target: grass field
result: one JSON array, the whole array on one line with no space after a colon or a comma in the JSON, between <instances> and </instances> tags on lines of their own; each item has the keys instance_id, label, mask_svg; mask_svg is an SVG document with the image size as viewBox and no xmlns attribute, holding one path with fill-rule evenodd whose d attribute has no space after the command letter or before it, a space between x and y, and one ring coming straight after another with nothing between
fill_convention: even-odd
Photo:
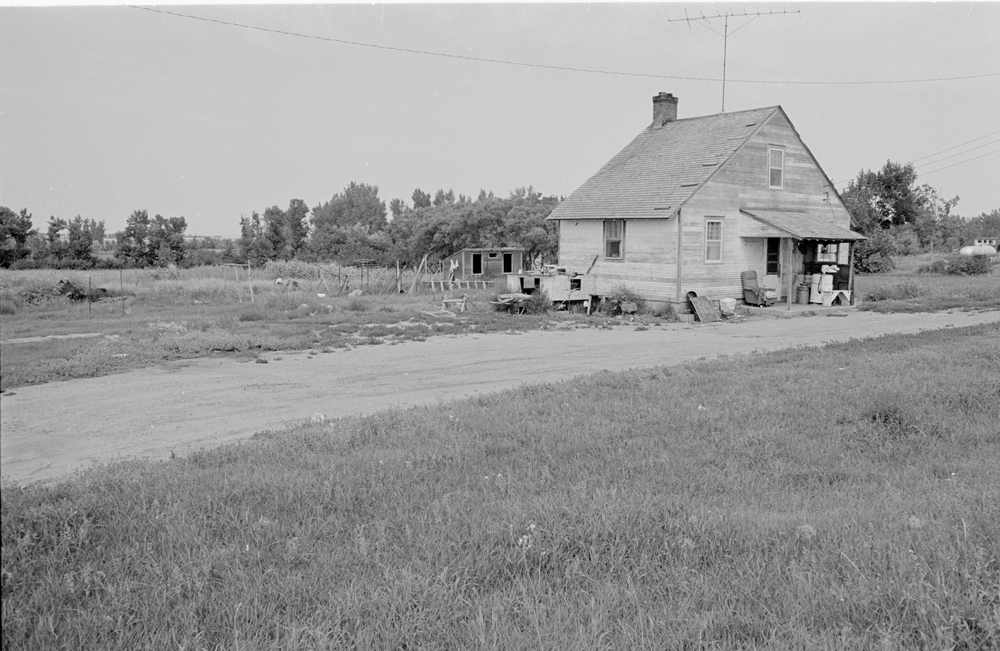
<instances>
[{"instance_id":1,"label":"grass field","mask_svg":"<svg viewBox=\"0 0 1000 651\"><path fill-rule=\"evenodd\" d=\"M537 329L549 327L553 320L543 315L512 315L494 312L489 302L498 290L456 290L453 295L467 294L472 302L469 311L457 319L438 319L424 313L441 309L441 293L402 296L396 293L394 279L384 270L374 270L364 277L359 269L341 269L352 287L367 288L368 293L359 297L340 295L317 296L339 288L329 276L325 285L310 265L289 262L254 271L252 300L245 268L207 267L176 271L144 270L78 272L55 270L21 271L0 270L0 339L79 333L101 333L96 338L47 340L29 344L4 345L0 377L0 391L57 380L106 375L178 359L219 355L255 356L262 351L287 350L331 351L338 348L419 340L436 335ZM966 277L916 274L916 267L929 261L919 256L900 261L900 273L887 276L859 276L856 283L862 309L883 312L910 312L955 309L1000 309L1000 276ZM43 296L64 278L82 287L106 288L107 297L96 303L75 303ZM605 327L614 321L601 314L590 318L577 317L582 325ZM664 321L662 316L640 315L640 323L647 325ZM277 277L298 282L298 286L274 284ZM25 299L33 293L44 297L34 303ZM406 289L413 275L403 275Z\"/></svg>"},{"instance_id":2,"label":"grass field","mask_svg":"<svg viewBox=\"0 0 1000 651\"><path fill-rule=\"evenodd\" d=\"M456 319L440 319L424 314L441 309L441 294L396 295L394 284L376 276L363 296L336 295L319 297L328 288L316 279L299 278L297 287L275 284L273 276L288 269L255 273L252 302L244 268L238 283L234 268L208 267L170 272L163 270L126 270L120 279L118 272L12 271L0 270L0 300L7 306L0 322L2 339L83 333L102 333L101 337L81 339L55 339L4 346L0 390L56 380L96 376L154 365L168 360L217 355L253 356L267 350L305 350L328 351L338 348L417 340L441 334L519 330L544 327L546 319L530 315L514 316L493 311L489 301L497 290L456 290L453 295L467 294L471 302L468 311ZM51 297L51 290L63 277L82 287L105 287L108 296L95 304ZM24 296L48 291L49 295L32 304ZM355 270L351 278L359 285L360 272Z\"/></svg>"},{"instance_id":3,"label":"grass field","mask_svg":"<svg viewBox=\"0 0 1000 651\"><path fill-rule=\"evenodd\" d=\"M997 649L1000 634L1000 327L979 327L894 336L629 373L611 373L457 402L258 435L254 440L160 463L126 462L90 470L61 485L2 490L2 648L165 649L673 649L690 648Z\"/></svg>"}]
</instances>

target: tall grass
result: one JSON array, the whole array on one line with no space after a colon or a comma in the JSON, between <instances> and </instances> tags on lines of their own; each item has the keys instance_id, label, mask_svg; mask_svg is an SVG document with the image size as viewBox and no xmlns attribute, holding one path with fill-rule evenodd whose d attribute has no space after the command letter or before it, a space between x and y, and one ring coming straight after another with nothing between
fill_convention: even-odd
<instances>
[{"instance_id":1,"label":"tall grass","mask_svg":"<svg viewBox=\"0 0 1000 651\"><path fill-rule=\"evenodd\" d=\"M2 491L3 648L526 649L805 648L992 649L1000 639L1000 374L1000 327L980 327L874 339L661 369L597 375L569 382L533 386L472 400L293 428L165 463L125 462L95 469L57 486Z\"/></svg>"},{"instance_id":2,"label":"tall grass","mask_svg":"<svg viewBox=\"0 0 1000 651\"><path fill-rule=\"evenodd\" d=\"M976 276L964 276L923 274L917 275L914 271L906 274L876 275L859 275L856 280L856 290L861 299L861 309L885 313L898 312L928 312L955 309L965 310L980 309L1000 309L1000 278L996 272L990 275Z\"/></svg>"}]
</instances>

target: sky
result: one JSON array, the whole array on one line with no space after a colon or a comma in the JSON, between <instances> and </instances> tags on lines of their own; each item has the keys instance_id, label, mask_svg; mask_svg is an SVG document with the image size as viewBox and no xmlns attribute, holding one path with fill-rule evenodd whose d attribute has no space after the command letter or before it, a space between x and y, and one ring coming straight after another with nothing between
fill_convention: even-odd
<instances>
[{"instance_id":1,"label":"sky","mask_svg":"<svg viewBox=\"0 0 1000 651\"><path fill-rule=\"evenodd\" d=\"M841 189L863 169L879 169L888 160L915 163L919 182L935 186L943 198L960 197L956 212L971 217L1000 206L1000 2L739 4L597 3L286 5L10 6L0 6L0 205L31 212L42 231L50 216L104 220L109 233L120 230L133 210L186 218L189 234L236 237L241 217L298 198L315 208L353 182L376 185L384 202L442 188L476 197L481 189L503 195L529 185L542 194L568 196L651 122L653 96L662 90L679 97L679 118L719 113L722 109L723 49L726 44L725 111L780 105L831 180ZM800 13L729 18L727 42L724 19L672 22L687 17L775 11ZM892 82L973 76L949 81Z\"/></svg>"}]
</instances>

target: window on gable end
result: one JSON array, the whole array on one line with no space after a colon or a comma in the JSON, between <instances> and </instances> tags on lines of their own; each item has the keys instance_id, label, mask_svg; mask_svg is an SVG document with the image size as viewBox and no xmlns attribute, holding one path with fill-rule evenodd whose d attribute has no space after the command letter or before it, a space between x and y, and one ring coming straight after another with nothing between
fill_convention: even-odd
<instances>
[{"instance_id":1,"label":"window on gable end","mask_svg":"<svg viewBox=\"0 0 1000 651\"><path fill-rule=\"evenodd\" d=\"M782 189L783 185L785 150L778 148L768 148L769 170L769 182L768 187L771 189Z\"/></svg>"},{"instance_id":2,"label":"window on gable end","mask_svg":"<svg viewBox=\"0 0 1000 651\"><path fill-rule=\"evenodd\" d=\"M722 261L722 250L723 220L708 218L705 223L705 263L718 263Z\"/></svg>"},{"instance_id":3,"label":"window on gable end","mask_svg":"<svg viewBox=\"0 0 1000 651\"><path fill-rule=\"evenodd\" d=\"M622 259L624 246L624 220L604 220L604 226L605 258L610 259Z\"/></svg>"}]
</instances>

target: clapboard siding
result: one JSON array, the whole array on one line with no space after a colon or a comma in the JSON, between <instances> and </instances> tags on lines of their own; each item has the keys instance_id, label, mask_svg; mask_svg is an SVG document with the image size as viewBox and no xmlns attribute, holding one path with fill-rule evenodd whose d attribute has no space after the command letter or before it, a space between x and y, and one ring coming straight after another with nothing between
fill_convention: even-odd
<instances>
[{"instance_id":1,"label":"clapboard siding","mask_svg":"<svg viewBox=\"0 0 1000 651\"><path fill-rule=\"evenodd\" d=\"M667 262L676 259L676 220L626 220L622 260L612 260L604 258L603 222L597 220L561 221L559 264L571 272L585 273L594 262L591 272L597 277L596 290L599 294L609 294L621 285L653 300L666 300L675 294L676 264Z\"/></svg>"}]
</instances>

